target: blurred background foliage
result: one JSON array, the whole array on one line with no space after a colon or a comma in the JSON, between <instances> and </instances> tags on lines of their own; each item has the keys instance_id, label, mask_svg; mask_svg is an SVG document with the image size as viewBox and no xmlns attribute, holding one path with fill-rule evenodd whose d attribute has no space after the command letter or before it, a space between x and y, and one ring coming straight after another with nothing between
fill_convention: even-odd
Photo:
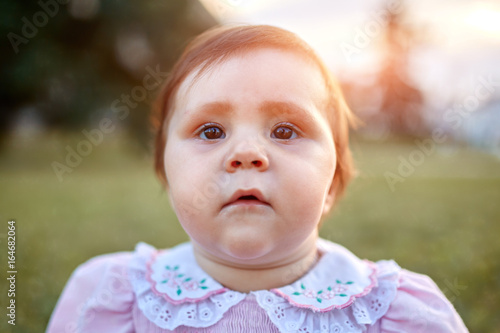
<instances>
[{"instance_id":1,"label":"blurred background foliage","mask_svg":"<svg viewBox=\"0 0 500 333\"><path fill-rule=\"evenodd\" d=\"M107 113L115 99L121 99L122 94L129 94L133 86L142 86L144 77L148 74L147 68L158 69L162 72L167 72L189 39L217 23L197 1L170 0L166 1L147 0L139 2L112 0L107 1L91 0L58 1L54 0L43 0L44 7L36 1L26 1L2 0L0 14L2 38L2 62L0 80L1 89L0 136L4 139L9 130L20 121L38 124L50 129L80 130L93 124ZM149 103L153 96L149 96L146 100L138 105L129 118L120 125L143 142L147 140Z\"/></svg>"},{"instance_id":2,"label":"blurred background foliage","mask_svg":"<svg viewBox=\"0 0 500 333\"><path fill-rule=\"evenodd\" d=\"M32 24L43 9L39 3L2 0L0 11L1 48L0 177L0 218L3 224L9 219L17 220L17 326L13 327L1 320L0 332L43 332L64 285L77 265L99 254L120 251L130 251L139 240L161 248L170 247L187 239L168 204L166 194L154 176L150 151L149 109L156 90L147 90L148 96L132 107L125 101L151 72L167 72L188 41L203 30L216 24L218 20L196 0L140 1L95 0L47 1L56 13L36 29L33 37L26 38L23 29L27 21ZM403 16L388 15L379 43L385 51L381 65L367 84L363 78L342 82L349 104L367 124L353 135L352 146L360 174L349 188L346 196L321 230L321 236L342 244L361 257L373 260L393 258L403 267L431 276L458 310L471 332L500 332L500 320L495 311L500 303L500 245L497 240L500 230L500 164L498 158L498 142L493 141L494 153L471 149L464 141L454 140L429 145L428 135L437 125L428 121L425 92L410 78L412 49L427 39L427 35L405 23ZM96 129L104 118L111 119L116 129L91 148L92 152L60 180L54 172L53 161L65 163L69 148L76 150L85 137L81 131ZM391 188L386 177L388 171L397 174L402 159L406 161L417 151L424 152L416 142L417 138L432 150L414 170ZM121 120L113 110L113 103L118 100L121 106L128 105L130 115ZM226 10L236 0L216 0L216 11ZM6 228L0 231L0 242L4 245ZM5 251L0 251L2 266L6 262ZM6 295L7 285L2 283L0 293ZM2 308L8 299L0 297Z\"/></svg>"}]
</instances>

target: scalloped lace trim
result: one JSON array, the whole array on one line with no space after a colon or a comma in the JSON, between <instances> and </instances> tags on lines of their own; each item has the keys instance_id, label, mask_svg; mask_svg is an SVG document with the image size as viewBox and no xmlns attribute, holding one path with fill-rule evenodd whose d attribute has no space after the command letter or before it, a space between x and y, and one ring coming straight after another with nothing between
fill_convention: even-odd
<instances>
[{"instance_id":1,"label":"scalloped lace trim","mask_svg":"<svg viewBox=\"0 0 500 333\"><path fill-rule=\"evenodd\" d=\"M269 291L261 291L253 292L259 305L266 311L270 319L278 328L282 332L352 332L363 332L367 325L373 324L383 316L388 310L397 293L399 270L399 266L393 261L380 261L378 264L378 286L372 289L370 293L361 298L355 300L351 306L341 309L336 309L326 312L314 312L310 310L296 307L283 298Z\"/></svg>"},{"instance_id":2,"label":"scalloped lace trim","mask_svg":"<svg viewBox=\"0 0 500 333\"><path fill-rule=\"evenodd\" d=\"M340 309L350 306L356 299L368 294L377 283L376 276L376 267L374 263L365 260L362 265L354 265L359 271L349 276L353 279L343 278L343 282L337 278L334 282L326 279L320 281L316 284L308 275L292 285L281 288L271 290L271 291L284 298L292 304L301 308L307 308L317 312L326 312L335 308ZM320 287L315 289L307 288L306 285L317 285Z\"/></svg>"},{"instance_id":3,"label":"scalloped lace trim","mask_svg":"<svg viewBox=\"0 0 500 333\"><path fill-rule=\"evenodd\" d=\"M349 306L341 308L334 308L326 312L316 312L311 309L293 303L273 291L262 290L251 292L256 298L257 304L266 311L270 319L278 328L282 332L362 332L366 329L365 325L372 325L386 313L397 292L400 267L395 262L391 261L380 261L376 264L366 265L370 270L370 283L368 287L364 287L363 292L371 291L361 297L355 295ZM152 287L152 282L148 280L148 262L157 250L146 244L140 243L137 247L129 267L130 281L137 299L138 306L145 317L159 327L165 329L173 330L181 325L194 328L208 327L218 322L228 310L246 298L248 294L227 290L203 299L176 304L170 302L160 294L155 293ZM348 285L345 281L338 285ZM373 272L377 276L374 280Z\"/></svg>"},{"instance_id":4,"label":"scalloped lace trim","mask_svg":"<svg viewBox=\"0 0 500 333\"><path fill-rule=\"evenodd\" d=\"M148 258L152 255L155 249L145 244L139 244L136 251L138 252L132 260L129 270L130 280L137 299L138 306L144 316L160 328L172 330L182 325L197 328L210 326L218 322L223 316L225 312L245 298L246 294L230 291L226 291L195 302L188 302L181 304L173 304L169 302L163 297L155 293L152 289L151 283L147 278L147 272L146 267Z\"/></svg>"}]
</instances>

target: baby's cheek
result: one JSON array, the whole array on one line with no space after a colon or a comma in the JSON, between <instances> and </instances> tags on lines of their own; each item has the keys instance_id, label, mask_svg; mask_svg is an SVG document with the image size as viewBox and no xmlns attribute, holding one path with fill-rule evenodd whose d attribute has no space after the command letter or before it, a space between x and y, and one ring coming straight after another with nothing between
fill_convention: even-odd
<instances>
[{"instance_id":1,"label":"baby's cheek","mask_svg":"<svg viewBox=\"0 0 500 333\"><path fill-rule=\"evenodd\" d=\"M170 166L167 170L167 175L169 183L169 195L174 207L173 207L179 220L188 218L197 214L201 207L200 199L196 196L196 184L192 176L188 177L189 172L186 172L181 169Z\"/></svg>"},{"instance_id":2,"label":"baby's cheek","mask_svg":"<svg viewBox=\"0 0 500 333\"><path fill-rule=\"evenodd\" d=\"M291 175L287 188L283 192L288 194L288 209L293 210L296 215L301 218L305 218L307 216L318 216L320 210L324 199L325 187L325 177L320 177L318 174L318 170L311 168L306 172L297 172ZM306 168L309 166L305 165L302 167Z\"/></svg>"}]
</instances>

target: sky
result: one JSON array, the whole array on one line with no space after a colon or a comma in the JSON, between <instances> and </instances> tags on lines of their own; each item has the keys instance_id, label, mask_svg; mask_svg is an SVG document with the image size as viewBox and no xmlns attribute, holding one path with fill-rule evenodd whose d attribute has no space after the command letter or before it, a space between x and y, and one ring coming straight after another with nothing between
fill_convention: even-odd
<instances>
[{"instance_id":1,"label":"sky","mask_svg":"<svg viewBox=\"0 0 500 333\"><path fill-rule=\"evenodd\" d=\"M472 93L480 78L492 75L500 81L500 1L496 0L392 0L388 1L370 0L200 0L214 17L223 23L244 23L276 25L295 32L313 46L334 73L344 81L370 80L370 74L375 71L380 60L380 52L382 36L378 18L389 11L400 11L405 8L407 24L418 33L419 46L414 49L411 64L411 76L417 86L426 92L431 104L438 107Z\"/></svg>"}]
</instances>

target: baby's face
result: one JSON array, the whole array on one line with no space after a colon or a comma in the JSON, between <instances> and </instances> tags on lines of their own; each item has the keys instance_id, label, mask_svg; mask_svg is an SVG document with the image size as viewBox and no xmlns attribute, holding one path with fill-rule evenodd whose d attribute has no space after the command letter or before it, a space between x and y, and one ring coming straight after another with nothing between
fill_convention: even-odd
<instances>
[{"instance_id":1,"label":"baby's face","mask_svg":"<svg viewBox=\"0 0 500 333\"><path fill-rule=\"evenodd\" d=\"M180 86L168 130L165 158L166 172L171 200L180 222L192 240L211 254L234 263L268 263L285 258L292 251L316 240L318 223L322 215L331 207L333 196L329 191L335 171L336 157L332 131L324 113L327 96L324 80L316 67L293 53L270 49L263 49L241 56L236 56L210 70L193 83L194 74L190 75Z\"/></svg>"}]
</instances>

